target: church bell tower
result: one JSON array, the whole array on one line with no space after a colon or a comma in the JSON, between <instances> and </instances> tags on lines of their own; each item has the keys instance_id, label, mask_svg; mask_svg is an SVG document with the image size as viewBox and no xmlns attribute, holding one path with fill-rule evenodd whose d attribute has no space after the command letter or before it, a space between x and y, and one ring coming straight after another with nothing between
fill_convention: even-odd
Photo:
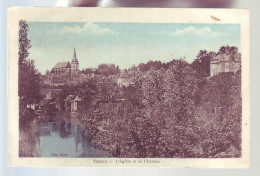
<instances>
[{"instance_id":1,"label":"church bell tower","mask_svg":"<svg viewBox=\"0 0 260 176\"><path fill-rule=\"evenodd\" d=\"M74 53L73 58L71 64L71 72L72 74L76 74L78 72L79 68L79 64L78 60L76 56L76 51L74 47Z\"/></svg>"}]
</instances>

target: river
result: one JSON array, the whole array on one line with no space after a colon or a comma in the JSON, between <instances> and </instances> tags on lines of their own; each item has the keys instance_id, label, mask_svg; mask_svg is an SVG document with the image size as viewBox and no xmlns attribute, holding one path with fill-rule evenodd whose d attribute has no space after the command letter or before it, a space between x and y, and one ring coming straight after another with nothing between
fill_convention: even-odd
<instances>
[{"instance_id":1,"label":"river","mask_svg":"<svg viewBox=\"0 0 260 176\"><path fill-rule=\"evenodd\" d=\"M39 126L39 138L36 143L36 148L37 152L40 157L67 157L71 158L80 157L107 157L110 155L106 152L98 149L92 146L89 142L85 136L84 138L81 128L76 124L69 121L60 120L60 121L49 122L41 123Z\"/></svg>"}]
</instances>

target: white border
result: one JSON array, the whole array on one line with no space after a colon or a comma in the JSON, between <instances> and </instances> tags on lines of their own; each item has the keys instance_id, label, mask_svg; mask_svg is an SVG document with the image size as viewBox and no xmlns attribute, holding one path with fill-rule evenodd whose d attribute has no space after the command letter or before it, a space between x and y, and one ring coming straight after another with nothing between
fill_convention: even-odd
<instances>
[{"instance_id":1,"label":"white border","mask_svg":"<svg viewBox=\"0 0 260 176\"><path fill-rule=\"evenodd\" d=\"M9 79L9 91L8 95L9 113L9 166L56 167L58 166L63 167L165 167L184 168L188 167L197 168L245 168L249 167L250 131L250 123L249 74L249 10L227 9L161 9L155 8L151 9L133 8L76 8L26 7L20 8L15 7L9 8L8 15L8 53L9 65L8 69ZM219 24L241 24L241 43L242 65L242 151L242 158L232 159L153 159L161 162L158 164L124 164L116 163L116 158L106 158L107 164L96 164L92 158L19 158L18 155L18 130L18 54L18 23L21 18L29 22L33 22L37 21L42 22L121 22L160 23L216 23L210 16L216 17L221 20ZM132 161L137 159L127 159Z\"/></svg>"}]
</instances>

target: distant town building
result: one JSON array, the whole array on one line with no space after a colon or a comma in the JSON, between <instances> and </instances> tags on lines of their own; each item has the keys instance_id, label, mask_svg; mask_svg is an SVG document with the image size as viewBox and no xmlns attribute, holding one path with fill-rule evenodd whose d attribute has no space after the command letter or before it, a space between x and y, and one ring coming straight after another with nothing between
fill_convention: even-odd
<instances>
[{"instance_id":1,"label":"distant town building","mask_svg":"<svg viewBox=\"0 0 260 176\"><path fill-rule=\"evenodd\" d=\"M79 62L76 55L76 51L74 47L74 52L73 57L71 63L69 62L60 62L56 64L55 65L51 70L51 71L42 76L42 77L44 84L55 86L59 86L68 83L74 79L75 79L75 76L78 75L79 71Z\"/></svg>"},{"instance_id":2,"label":"distant town building","mask_svg":"<svg viewBox=\"0 0 260 176\"><path fill-rule=\"evenodd\" d=\"M124 86L128 87L127 86L134 84L135 72L136 71L129 71L123 70L119 76L117 80L117 84L121 87Z\"/></svg>"},{"instance_id":3,"label":"distant town building","mask_svg":"<svg viewBox=\"0 0 260 176\"><path fill-rule=\"evenodd\" d=\"M71 113L75 113L73 114L77 113L78 109L78 104L82 101L81 98L80 98L77 96L70 101L71 103Z\"/></svg>"},{"instance_id":4,"label":"distant town building","mask_svg":"<svg viewBox=\"0 0 260 176\"><path fill-rule=\"evenodd\" d=\"M77 73L79 70L79 63L76 55L76 51L74 47L74 53L71 63L69 62L60 62L55 65L52 69L50 73L56 75L62 75L77 74Z\"/></svg>"},{"instance_id":5,"label":"distant town building","mask_svg":"<svg viewBox=\"0 0 260 176\"><path fill-rule=\"evenodd\" d=\"M61 62L59 63L58 63L52 68L51 73L56 74L54 75L59 75L63 74L61 75L67 74L71 74L71 64L68 62Z\"/></svg>"},{"instance_id":6,"label":"distant town building","mask_svg":"<svg viewBox=\"0 0 260 176\"><path fill-rule=\"evenodd\" d=\"M213 76L223 72L234 72L234 73L238 71L241 67L241 54L239 53L225 53L223 54L219 54L210 61L210 76Z\"/></svg>"}]
</instances>

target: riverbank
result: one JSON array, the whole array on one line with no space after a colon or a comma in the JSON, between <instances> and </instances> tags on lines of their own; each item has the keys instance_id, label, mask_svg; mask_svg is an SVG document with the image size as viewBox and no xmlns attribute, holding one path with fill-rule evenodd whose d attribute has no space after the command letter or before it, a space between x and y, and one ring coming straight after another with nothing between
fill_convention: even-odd
<instances>
[{"instance_id":1,"label":"riverbank","mask_svg":"<svg viewBox=\"0 0 260 176\"><path fill-rule=\"evenodd\" d=\"M40 142L39 135L39 131L37 123L33 122L31 122L31 123L22 128L20 128L19 133L19 157L39 157L40 155L40 149L39 151L40 145L39 147Z\"/></svg>"}]
</instances>

